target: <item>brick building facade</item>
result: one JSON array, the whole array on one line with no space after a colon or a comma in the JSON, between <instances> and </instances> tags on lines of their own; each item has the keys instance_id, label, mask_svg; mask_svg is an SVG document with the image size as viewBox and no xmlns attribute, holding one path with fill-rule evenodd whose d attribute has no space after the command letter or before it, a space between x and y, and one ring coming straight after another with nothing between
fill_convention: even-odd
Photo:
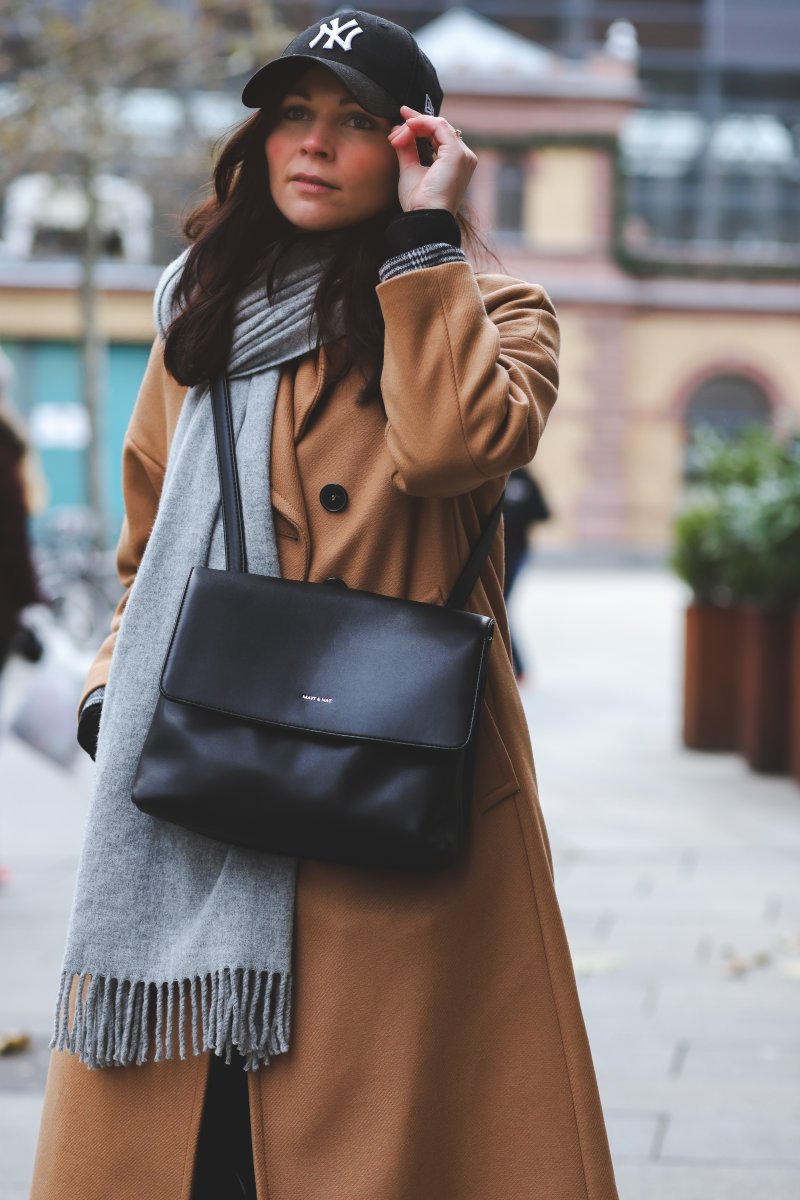
<instances>
[{"instance_id":1,"label":"brick building facade","mask_svg":"<svg viewBox=\"0 0 800 1200\"><path fill-rule=\"evenodd\" d=\"M622 167L633 124L644 103L635 32L624 22L611 26L605 44L566 58L465 9L454 9L415 32L440 73L446 97L443 113L461 129L480 161L467 194L485 238L508 274L543 283L558 308L563 336L561 392L535 467L557 517L542 531L541 540L555 551L578 549L650 556L665 553L684 487L691 426L700 418L727 429L754 420L785 428L800 428L800 357L797 353L800 268L793 263L800 242L763 269L732 253L704 262L702 244L679 263L647 257L654 240L645 218L630 206L630 173ZM44 406L79 406L77 265L66 261L0 261L0 342L16 365L15 401L30 419ZM101 314L108 343L105 436L109 497L119 520L119 446L152 335L151 296L160 268L154 264L108 261L102 268ZM54 503L76 503L82 499L81 446L56 440L42 449ZM479 269L498 270L496 261L475 261ZM669 136L686 136L679 121Z\"/></svg>"}]
</instances>

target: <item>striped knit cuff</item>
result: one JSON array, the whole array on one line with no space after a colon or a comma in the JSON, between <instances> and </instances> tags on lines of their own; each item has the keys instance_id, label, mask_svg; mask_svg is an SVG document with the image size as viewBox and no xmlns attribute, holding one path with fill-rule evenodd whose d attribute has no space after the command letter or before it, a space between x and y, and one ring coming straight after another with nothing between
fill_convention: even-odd
<instances>
[{"instance_id":1,"label":"striped knit cuff","mask_svg":"<svg viewBox=\"0 0 800 1200\"><path fill-rule=\"evenodd\" d=\"M81 708L81 713L85 712L90 706L103 702L105 691L105 685L101 685L93 690L87 697Z\"/></svg>"},{"instance_id":2,"label":"striped knit cuff","mask_svg":"<svg viewBox=\"0 0 800 1200\"><path fill-rule=\"evenodd\" d=\"M379 269L380 282L384 282L396 276L407 272L454 262L466 262L466 258L462 250L444 242L438 242L405 251L388 259Z\"/></svg>"},{"instance_id":3,"label":"striped knit cuff","mask_svg":"<svg viewBox=\"0 0 800 1200\"><path fill-rule=\"evenodd\" d=\"M76 736L79 744L92 760L96 760L100 724L102 715L103 701L106 686L100 686L91 692L81 708L79 716Z\"/></svg>"}]
</instances>

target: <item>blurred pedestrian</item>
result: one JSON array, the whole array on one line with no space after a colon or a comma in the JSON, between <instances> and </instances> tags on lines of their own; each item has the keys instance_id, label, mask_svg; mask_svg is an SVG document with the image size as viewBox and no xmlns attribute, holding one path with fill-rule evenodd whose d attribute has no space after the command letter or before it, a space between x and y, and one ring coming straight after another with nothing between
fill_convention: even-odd
<instances>
[{"instance_id":1,"label":"blurred pedestrian","mask_svg":"<svg viewBox=\"0 0 800 1200\"><path fill-rule=\"evenodd\" d=\"M461 202L478 159L439 111L442 95L435 71L406 29L366 12L338 12L302 33L245 87L244 104L258 110L222 147L211 196L187 221L190 248L163 275L155 293L156 341L125 439L123 483L126 516L118 548L119 571L127 591L87 680L80 720L83 741L96 756L95 782L65 956L31 1200L136 1200L144 1196L327 1200L485 1200L489 1197L616 1200L607 1140L538 798L528 730L512 675L501 583L503 547L497 539L466 604L497 621L475 762L470 835L453 870L403 872L243 850L144 814L130 802L133 779L158 699L161 670L190 568L225 566L208 380L228 376L250 570L436 604L449 593L501 494L510 470L530 458L557 393L558 325L543 288L502 274L476 274L461 248L461 233L474 240ZM390 713L393 685L406 664L376 661L364 693L345 702Z\"/></svg>"},{"instance_id":2,"label":"blurred pedestrian","mask_svg":"<svg viewBox=\"0 0 800 1200\"><path fill-rule=\"evenodd\" d=\"M519 468L511 472L507 483L503 509L504 519L505 566L504 585L504 595L507 606L514 585L521 570L529 559L531 552L530 531L536 524L549 520L551 513L541 488L536 479L524 468ZM525 669L517 640L510 628L510 636L514 674L519 684L525 681Z\"/></svg>"},{"instance_id":3,"label":"blurred pedestrian","mask_svg":"<svg viewBox=\"0 0 800 1200\"><path fill-rule=\"evenodd\" d=\"M44 601L31 553L28 529L29 514L25 471L28 447L23 425L11 408L7 396L11 364L0 350L0 693L2 688L2 679L14 640L26 630L20 616L27 606ZM8 869L0 862L0 884L8 879Z\"/></svg>"}]
</instances>

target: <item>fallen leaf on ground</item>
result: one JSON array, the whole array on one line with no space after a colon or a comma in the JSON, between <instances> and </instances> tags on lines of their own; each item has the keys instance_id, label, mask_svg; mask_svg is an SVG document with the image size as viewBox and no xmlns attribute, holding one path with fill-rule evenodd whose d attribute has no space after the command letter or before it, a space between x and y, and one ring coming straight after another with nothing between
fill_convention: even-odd
<instances>
[{"instance_id":1,"label":"fallen leaf on ground","mask_svg":"<svg viewBox=\"0 0 800 1200\"><path fill-rule=\"evenodd\" d=\"M24 1052L31 1048L31 1039L27 1034L21 1033L11 1033L13 1034L0 1035L0 1055L9 1055Z\"/></svg>"}]
</instances>

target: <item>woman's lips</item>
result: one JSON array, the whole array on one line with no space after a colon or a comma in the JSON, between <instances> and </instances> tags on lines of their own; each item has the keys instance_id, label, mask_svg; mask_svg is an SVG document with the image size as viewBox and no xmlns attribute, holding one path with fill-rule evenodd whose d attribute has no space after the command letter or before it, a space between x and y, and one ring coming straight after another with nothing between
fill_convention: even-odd
<instances>
[{"instance_id":1,"label":"woman's lips","mask_svg":"<svg viewBox=\"0 0 800 1200\"><path fill-rule=\"evenodd\" d=\"M296 179L291 181L297 188L304 192L314 194L329 192L335 189L330 185L317 183L304 180L300 180Z\"/></svg>"}]
</instances>

